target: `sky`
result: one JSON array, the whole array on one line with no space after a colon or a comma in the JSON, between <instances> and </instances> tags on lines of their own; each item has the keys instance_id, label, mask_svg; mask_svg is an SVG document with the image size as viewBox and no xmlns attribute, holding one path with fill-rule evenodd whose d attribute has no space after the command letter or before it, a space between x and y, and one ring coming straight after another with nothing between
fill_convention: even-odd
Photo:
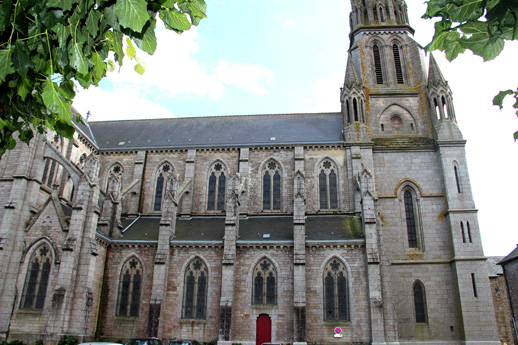
<instances>
[{"instance_id":1,"label":"sky","mask_svg":"<svg viewBox=\"0 0 518 345\"><path fill-rule=\"evenodd\" d=\"M96 87L79 91L73 104L83 116L90 110L90 121L175 117L330 112L340 112L339 89L343 84L349 40L350 0L329 0L322 2L303 0L207 0L207 18L202 20L200 25L180 35L159 26L157 31L158 47L153 57L140 51L139 56L146 62L146 72L142 76L133 71L133 62L125 59L123 67L111 73ZM506 256L518 245L518 211L516 199L518 195L518 143L514 143L512 134L518 129L518 121L513 111L511 99L507 100L502 111L492 104L492 98L501 90L516 88L518 84L518 70L516 66L518 44L507 43L503 53L493 61L487 62L469 52L462 55L451 63L446 60L443 53L436 51L434 56L451 88L457 121L467 142L466 149L471 185L476 205L485 255ZM420 19L427 7L419 0L408 0L410 25L415 29L414 39L423 46L429 43L433 35L433 21Z\"/></svg>"}]
</instances>

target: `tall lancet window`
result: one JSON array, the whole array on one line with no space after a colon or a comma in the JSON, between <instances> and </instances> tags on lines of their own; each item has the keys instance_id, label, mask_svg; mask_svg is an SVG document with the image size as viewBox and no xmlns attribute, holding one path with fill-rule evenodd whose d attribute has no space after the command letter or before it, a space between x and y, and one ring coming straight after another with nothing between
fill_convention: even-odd
<instances>
[{"instance_id":1,"label":"tall lancet window","mask_svg":"<svg viewBox=\"0 0 518 345\"><path fill-rule=\"evenodd\" d=\"M349 320L349 304L348 297L347 272L344 264L338 259L334 258L328 262L324 270L324 275L323 279L324 283L324 310L325 314L324 317L325 321L345 321Z\"/></svg>"},{"instance_id":2,"label":"tall lancet window","mask_svg":"<svg viewBox=\"0 0 518 345\"><path fill-rule=\"evenodd\" d=\"M138 259L133 257L126 261L121 271L119 286L119 293L117 309L117 315L121 316L138 317L140 303L143 272L142 265Z\"/></svg>"},{"instance_id":3,"label":"tall lancet window","mask_svg":"<svg viewBox=\"0 0 518 345\"><path fill-rule=\"evenodd\" d=\"M398 84L402 84L404 83L402 65L400 55L400 50L398 46L399 45L394 44L393 46L394 64L395 62L396 79Z\"/></svg>"},{"instance_id":4,"label":"tall lancet window","mask_svg":"<svg viewBox=\"0 0 518 345\"><path fill-rule=\"evenodd\" d=\"M383 77L381 61L380 53L379 48L377 44L373 44L373 49L374 65L375 69L376 83L379 84L383 84Z\"/></svg>"},{"instance_id":5,"label":"tall lancet window","mask_svg":"<svg viewBox=\"0 0 518 345\"><path fill-rule=\"evenodd\" d=\"M276 284L277 276L276 271L274 265L267 259L265 258L260 260L260 261L256 266L253 273L253 305L272 305L276 304Z\"/></svg>"},{"instance_id":6,"label":"tall lancet window","mask_svg":"<svg viewBox=\"0 0 518 345\"><path fill-rule=\"evenodd\" d=\"M22 299L21 309L27 309L42 310L44 306L49 279L52 263L52 256L48 245L42 244L33 253L29 262Z\"/></svg>"},{"instance_id":7,"label":"tall lancet window","mask_svg":"<svg viewBox=\"0 0 518 345\"><path fill-rule=\"evenodd\" d=\"M337 168L335 164L329 159L324 159L319 166L319 189L320 205L320 209L324 210L329 209L338 209L338 193L337 172Z\"/></svg>"},{"instance_id":8,"label":"tall lancet window","mask_svg":"<svg viewBox=\"0 0 518 345\"><path fill-rule=\"evenodd\" d=\"M263 210L280 210L281 202L281 170L279 164L273 160L271 160L263 167Z\"/></svg>"},{"instance_id":9,"label":"tall lancet window","mask_svg":"<svg viewBox=\"0 0 518 345\"><path fill-rule=\"evenodd\" d=\"M199 258L194 258L189 264L186 270L184 280L183 319L206 319L206 301L208 281L208 271L204 262Z\"/></svg>"},{"instance_id":10,"label":"tall lancet window","mask_svg":"<svg viewBox=\"0 0 518 345\"><path fill-rule=\"evenodd\" d=\"M161 211L162 201L163 195L165 194L166 184L165 186L167 175L173 173L172 166L168 163L166 163L161 165L157 172L156 178L155 191L154 204L153 211Z\"/></svg>"},{"instance_id":11,"label":"tall lancet window","mask_svg":"<svg viewBox=\"0 0 518 345\"><path fill-rule=\"evenodd\" d=\"M57 172L58 167L58 163L55 160L48 158L45 159L45 164L42 179L42 183L48 186L48 187L52 187L52 185L55 179Z\"/></svg>"},{"instance_id":12,"label":"tall lancet window","mask_svg":"<svg viewBox=\"0 0 518 345\"><path fill-rule=\"evenodd\" d=\"M207 197L207 210L224 210L225 199L226 183L226 171L224 165L220 162L215 162L212 166L209 172L208 186Z\"/></svg>"},{"instance_id":13,"label":"tall lancet window","mask_svg":"<svg viewBox=\"0 0 518 345\"><path fill-rule=\"evenodd\" d=\"M408 238L408 243L410 248L418 248L417 239L417 232L416 228L415 215L413 199L411 192L407 190L404 194L405 215L406 219L407 230Z\"/></svg>"},{"instance_id":14,"label":"tall lancet window","mask_svg":"<svg viewBox=\"0 0 518 345\"><path fill-rule=\"evenodd\" d=\"M414 303L415 313L415 319L416 323L427 323L426 305L425 290L423 285L420 281L416 281L413 286Z\"/></svg>"}]
</instances>

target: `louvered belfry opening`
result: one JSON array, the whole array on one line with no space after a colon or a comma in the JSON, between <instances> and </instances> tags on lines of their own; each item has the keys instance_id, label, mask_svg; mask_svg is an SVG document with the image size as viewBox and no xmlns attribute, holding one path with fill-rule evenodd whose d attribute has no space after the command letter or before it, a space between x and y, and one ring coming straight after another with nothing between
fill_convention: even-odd
<instances>
[{"instance_id":1,"label":"louvered belfry opening","mask_svg":"<svg viewBox=\"0 0 518 345\"><path fill-rule=\"evenodd\" d=\"M383 84L383 78L381 64L379 49L377 45L374 45L373 47L374 61L375 65L376 81L377 84Z\"/></svg>"},{"instance_id":2,"label":"louvered belfry opening","mask_svg":"<svg viewBox=\"0 0 518 345\"><path fill-rule=\"evenodd\" d=\"M399 48L395 43L393 46L393 51L395 66L397 82L398 84L402 84L404 83L402 71L401 61L400 57Z\"/></svg>"}]
</instances>

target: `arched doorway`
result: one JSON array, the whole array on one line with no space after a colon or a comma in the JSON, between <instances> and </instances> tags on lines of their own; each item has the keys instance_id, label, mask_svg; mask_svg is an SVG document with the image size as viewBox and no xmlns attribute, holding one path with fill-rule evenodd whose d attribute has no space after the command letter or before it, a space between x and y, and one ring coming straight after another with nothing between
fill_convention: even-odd
<instances>
[{"instance_id":1,"label":"arched doorway","mask_svg":"<svg viewBox=\"0 0 518 345\"><path fill-rule=\"evenodd\" d=\"M256 345L260 345L264 343L270 343L271 341L271 320L268 314L260 314L257 319L256 324Z\"/></svg>"}]
</instances>

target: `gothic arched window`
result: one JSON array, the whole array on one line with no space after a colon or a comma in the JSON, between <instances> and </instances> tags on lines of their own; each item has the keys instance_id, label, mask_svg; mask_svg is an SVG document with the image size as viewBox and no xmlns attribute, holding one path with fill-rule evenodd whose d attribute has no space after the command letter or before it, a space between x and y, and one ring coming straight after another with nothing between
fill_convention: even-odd
<instances>
[{"instance_id":1,"label":"gothic arched window","mask_svg":"<svg viewBox=\"0 0 518 345\"><path fill-rule=\"evenodd\" d=\"M168 163L163 163L159 168L156 176L155 193L153 211L160 211L161 209L163 195L165 194L166 182L166 178L168 174L172 174L173 172L171 165Z\"/></svg>"},{"instance_id":2,"label":"gothic arched window","mask_svg":"<svg viewBox=\"0 0 518 345\"><path fill-rule=\"evenodd\" d=\"M377 44L373 44L373 49L374 65L375 69L376 83L379 84L383 84L383 77L381 61L380 53L379 48Z\"/></svg>"},{"instance_id":3,"label":"gothic arched window","mask_svg":"<svg viewBox=\"0 0 518 345\"><path fill-rule=\"evenodd\" d=\"M348 297L347 272L344 264L338 259L334 258L328 262L324 270L323 284L324 286L324 303L325 321L345 321L349 320L349 306Z\"/></svg>"},{"instance_id":4,"label":"gothic arched window","mask_svg":"<svg viewBox=\"0 0 518 345\"><path fill-rule=\"evenodd\" d=\"M270 160L264 167L262 172L263 184L263 210L280 210L281 200L281 170L279 164L273 160Z\"/></svg>"},{"instance_id":5,"label":"gothic arched window","mask_svg":"<svg viewBox=\"0 0 518 345\"><path fill-rule=\"evenodd\" d=\"M408 243L410 248L418 248L417 239L417 234L415 218L414 204L412 194L410 191L406 190L404 194L405 216L406 220L408 239Z\"/></svg>"},{"instance_id":6,"label":"gothic arched window","mask_svg":"<svg viewBox=\"0 0 518 345\"><path fill-rule=\"evenodd\" d=\"M189 264L185 272L184 285L183 314L183 319L206 319L206 301L208 282L208 271L206 266L200 258L194 258Z\"/></svg>"},{"instance_id":7,"label":"gothic arched window","mask_svg":"<svg viewBox=\"0 0 518 345\"><path fill-rule=\"evenodd\" d=\"M460 194L462 193L460 181L460 178L457 166L454 166L454 172L456 183L457 188L457 192Z\"/></svg>"},{"instance_id":8,"label":"gothic arched window","mask_svg":"<svg viewBox=\"0 0 518 345\"><path fill-rule=\"evenodd\" d=\"M52 187L52 185L56 177L57 173L58 164L55 160L48 158L45 159L45 164L42 179L42 183L48 186L48 187Z\"/></svg>"},{"instance_id":9,"label":"gothic arched window","mask_svg":"<svg viewBox=\"0 0 518 345\"><path fill-rule=\"evenodd\" d=\"M413 286L414 303L415 313L415 319L416 323L426 323L426 305L425 290L423 285L420 281L416 281Z\"/></svg>"},{"instance_id":10,"label":"gothic arched window","mask_svg":"<svg viewBox=\"0 0 518 345\"><path fill-rule=\"evenodd\" d=\"M213 164L209 172L208 186L207 199L207 210L224 210L225 202L226 180L226 170L224 166L221 162L216 162L218 163Z\"/></svg>"},{"instance_id":11,"label":"gothic arched window","mask_svg":"<svg viewBox=\"0 0 518 345\"><path fill-rule=\"evenodd\" d=\"M329 159L324 159L319 166L319 185L320 209L338 209L338 186L337 169L335 164Z\"/></svg>"},{"instance_id":12,"label":"gothic arched window","mask_svg":"<svg viewBox=\"0 0 518 345\"><path fill-rule=\"evenodd\" d=\"M257 264L253 272L253 305L272 305L276 304L276 286L277 276L276 271L274 266L268 259L264 258Z\"/></svg>"},{"instance_id":13,"label":"gothic arched window","mask_svg":"<svg viewBox=\"0 0 518 345\"><path fill-rule=\"evenodd\" d=\"M142 266L139 260L133 257L127 260L122 269L120 277L119 290L119 295L117 309L117 316L126 316L137 317L139 312L140 299L141 295L143 273Z\"/></svg>"},{"instance_id":14,"label":"gothic arched window","mask_svg":"<svg viewBox=\"0 0 518 345\"><path fill-rule=\"evenodd\" d=\"M42 310L44 306L52 263L51 252L47 244L41 244L34 252L32 255L28 265L28 269L22 298L22 309L31 309Z\"/></svg>"},{"instance_id":15,"label":"gothic arched window","mask_svg":"<svg viewBox=\"0 0 518 345\"><path fill-rule=\"evenodd\" d=\"M124 171L122 166L118 163L115 163L111 168L108 173L106 181L107 181L107 186L109 180L112 176L116 178L120 183L122 183L122 179L123 173Z\"/></svg>"},{"instance_id":16,"label":"gothic arched window","mask_svg":"<svg viewBox=\"0 0 518 345\"><path fill-rule=\"evenodd\" d=\"M395 66L396 75L396 79L398 84L402 84L404 83L402 66L400 54L400 50L398 46L399 45L394 44L393 47L393 54Z\"/></svg>"}]
</instances>

